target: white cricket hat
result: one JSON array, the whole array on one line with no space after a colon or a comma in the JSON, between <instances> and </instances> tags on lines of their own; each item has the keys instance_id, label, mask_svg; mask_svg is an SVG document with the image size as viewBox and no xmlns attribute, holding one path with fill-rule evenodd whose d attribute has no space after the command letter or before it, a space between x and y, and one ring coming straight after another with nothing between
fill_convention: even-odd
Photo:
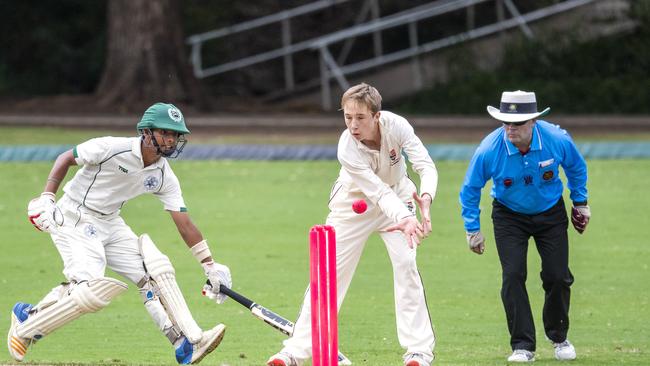
<instances>
[{"instance_id":1,"label":"white cricket hat","mask_svg":"<svg viewBox=\"0 0 650 366\"><path fill-rule=\"evenodd\" d=\"M540 117L548 114L551 111L549 107L540 112L537 111L537 106L535 93L518 90L510 92L508 91L502 93L500 108L496 108L491 106L487 106L487 110L490 115L497 120L505 122L522 122Z\"/></svg>"}]
</instances>

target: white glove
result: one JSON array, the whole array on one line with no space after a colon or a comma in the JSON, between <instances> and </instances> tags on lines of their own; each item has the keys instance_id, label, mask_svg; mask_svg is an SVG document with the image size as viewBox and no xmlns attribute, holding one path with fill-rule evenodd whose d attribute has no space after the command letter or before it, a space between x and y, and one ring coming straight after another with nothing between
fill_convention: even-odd
<instances>
[{"instance_id":1,"label":"white glove","mask_svg":"<svg viewBox=\"0 0 650 366\"><path fill-rule=\"evenodd\" d=\"M205 295L214 300L219 304L222 304L228 297L220 292L220 284L230 288L232 287L232 282L230 270L227 266L213 262L208 262L206 263L202 263L206 276L212 286L206 285L203 289Z\"/></svg>"},{"instance_id":2,"label":"white glove","mask_svg":"<svg viewBox=\"0 0 650 366\"><path fill-rule=\"evenodd\" d=\"M50 232L55 229L57 225L57 221L61 221L62 225L62 215L56 215L59 220L55 220L55 214L57 210L55 203L55 194L51 192L43 192L40 196L30 201L28 205L28 215L29 221L33 224L35 228L41 231Z\"/></svg>"},{"instance_id":3,"label":"white glove","mask_svg":"<svg viewBox=\"0 0 650 366\"><path fill-rule=\"evenodd\" d=\"M475 232L466 232L466 237L468 245L470 250L478 254L483 254L485 247L485 239L480 230Z\"/></svg>"}]
</instances>

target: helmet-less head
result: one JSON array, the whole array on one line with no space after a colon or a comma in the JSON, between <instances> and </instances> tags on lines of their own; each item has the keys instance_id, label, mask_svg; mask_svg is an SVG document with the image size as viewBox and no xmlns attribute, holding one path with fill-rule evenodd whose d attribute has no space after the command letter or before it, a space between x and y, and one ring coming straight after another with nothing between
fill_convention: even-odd
<instances>
[{"instance_id":1,"label":"helmet-less head","mask_svg":"<svg viewBox=\"0 0 650 366\"><path fill-rule=\"evenodd\" d=\"M187 141L183 135L191 133L186 126L182 112L172 104L160 103L156 103L147 109L144 113L141 120L137 125L137 129L145 144L150 143L156 148L158 154L166 157L173 158L177 157L182 151Z\"/></svg>"}]
</instances>

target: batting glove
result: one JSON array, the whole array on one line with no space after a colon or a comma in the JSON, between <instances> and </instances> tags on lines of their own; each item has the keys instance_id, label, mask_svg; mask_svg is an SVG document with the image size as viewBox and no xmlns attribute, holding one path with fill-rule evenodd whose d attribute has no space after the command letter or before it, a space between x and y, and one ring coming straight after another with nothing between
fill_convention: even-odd
<instances>
[{"instance_id":1,"label":"batting glove","mask_svg":"<svg viewBox=\"0 0 650 366\"><path fill-rule=\"evenodd\" d=\"M478 254L483 254L485 247L485 239L480 230L475 232L466 232L466 239L470 250Z\"/></svg>"},{"instance_id":2,"label":"batting glove","mask_svg":"<svg viewBox=\"0 0 650 366\"><path fill-rule=\"evenodd\" d=\"M230 288L232 287L232 282L230 270L227 266L213 262L208 262L206 263L202 263L206 276L211 284L204 286L203 292L210 298L215 300L218 304L222 304L228 297L220 292L220 284Z\"/></svg>"},{"instance_id":3,"label":"batting glove","mask_svg":"<svg viewBox=\"0 0 650 366\"><path fill-rule=\"evenodd\" d=\"M56 226L55 213L56 209L55 200L55 194L51 192L43 192L40 196L30 201L28 205L28 217L33 226L40 231L51 232Z\"/></svg>"},{"instance_id":4,"label":"batting glove","mask_svg":"<svg viewBox=\"0 0 650 366\"><path fill-rule=\"evenodd\" d=\"M589 222L591 216L590 207L587 205L581 205L572 207L571 218L572 223L576 231L580 234L584 232Z\"/></svg>"}]
</instances>

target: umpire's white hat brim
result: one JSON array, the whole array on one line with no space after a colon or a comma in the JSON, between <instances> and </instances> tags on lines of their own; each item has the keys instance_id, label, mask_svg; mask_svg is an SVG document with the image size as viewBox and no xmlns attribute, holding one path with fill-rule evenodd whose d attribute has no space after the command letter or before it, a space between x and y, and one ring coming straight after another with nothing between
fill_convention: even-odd
<instances>
[{"instance_id":1,"label":"umpire's white hat brim","mask_svg":"<svg viewBox=\"0 0 650 366\"><path fill-rule=\"evenodd\" d=\"M522 122L537 118L543 116L547 115L550 111L550 107L548 107L541 112L525 114L511 113L502 113L499 109L492 106L487 106L487 112L495 119L504 122Z\"/></svg>"}]
</instances>

